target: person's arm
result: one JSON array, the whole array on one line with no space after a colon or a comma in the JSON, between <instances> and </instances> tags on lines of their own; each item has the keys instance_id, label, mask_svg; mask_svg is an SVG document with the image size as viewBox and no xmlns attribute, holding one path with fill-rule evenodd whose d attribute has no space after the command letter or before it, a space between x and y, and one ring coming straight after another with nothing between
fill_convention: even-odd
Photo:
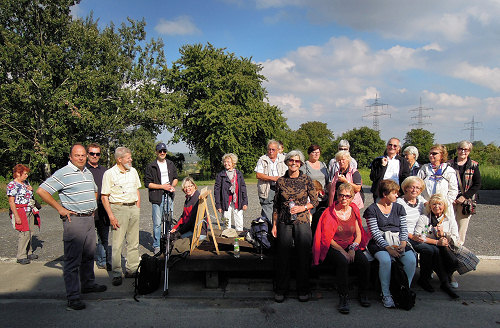
<instances>
[{"instance_id":1,"label":"person's arm","mask_svg":"<svg viewBox=\"0 0 500 328\"><path fill-rule=\"evenodd\" d=\"M139 189L137 189L137 193L138 199L136 203L136 205L139 209L141 204L141 199Z\"/></svg>"},{"instance_id":2,"label":"person's arm","mask_svg":"<svg viewBox=\"0 0 500 328\"><path fill-rule=\"evenodd\" d=\"M469 199L470 199L480 190L481 186L481 178L480 174L479 165L477 165L477 166L474 170L474 172L472 178L472 184L468 190L463 194L464 198Z\"/></svg>"},{"instance_id":3,"label":"person's arm","mask_svg":"<svg viewBox=\"0 0 500 328\"><path fill-rule=\"evenodd\" d=\"M239 170L238 172L239 180L238 185L239 183L239 189L241 192L241 197L239 201L241 201L242 207L243 210L246 211L248 207L248 198L246 184L243 175Z\"/></svg>"},{"instance_id":4,"label":"person's arm","mask_svg":"<svg viewBox=\"0 0 500 328\"><path fill-rule=\"evenodd\" d=\"M256 173L256 177L257 179L265 181L276 182L279 177L277 176L269 176L263 173Z\"/></svg>"},{"instance_id":5,"label":"person's arm","mask_svg":"<svg viewBox=\"0 0 500 328\"><path fill-rule=\"evenodd\" d=\"M57 202L49 192L44 189L40 187L39 187L36 192L42 199L43 201L52 207L57 210L60 216L66 216L69 223L70 221L71 223L70 215L72 214L76 214L76 213L65 208Z\"/></svg>"},{"instance_id":6,"label":"person's arm","mask_svg":"<svg viewBox=\"0 0 500 328\"><path fill-rule=\"evenodd\" d=\"M217 174L214 185L214 192L215 204L216 208L219 213L222 213L221 193L222 183L222 174L220 173L218 174Z\"/></svg>"},{"instance_id":7,"label":"person's arm","mask_svg":"<svg viewBox=\"0 0 500 328\"><path fill-rule=\"evenodd\" d=\"M107 194L101 194L101 199L103 206L106 211L108 215L109 220L112 227L112 229L116 230L116 229L120 228L118 221L114 215L111 209L109 199L109 195Z\"/></svg>"},{"instance_id":8,"label":"person's arm","mask_svg":"<svg viewBox=\"0 0 500 328\"><path fill-rule=\"evenodd\" d=\"M22 222L16 207L15 200L15 196L8 196L9 205L12 213L13 216L14 214L15 222L16 224L20 225Z\"/></svg>"},{"instance_id":9,"label":"person's arm","mask_svg":"<svg viewBox=\"0 0 500 328\"><path fill-rule=\"evenodd\" d=\"M357 170L353 173L352 178L352 182L347 180L346 176L340 174L338 180L342 182L343 183L347 183L351 185L354 191L354 193L359 193L362 187L362 179L360 174Z\"/></svg>"}]
</instances>

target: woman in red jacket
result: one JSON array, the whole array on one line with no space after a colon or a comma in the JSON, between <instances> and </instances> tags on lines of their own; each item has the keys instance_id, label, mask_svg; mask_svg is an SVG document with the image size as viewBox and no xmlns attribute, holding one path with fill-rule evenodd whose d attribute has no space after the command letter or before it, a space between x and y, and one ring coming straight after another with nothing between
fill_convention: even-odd
<instances>
[{"instance_id":1,"label":"woman in red jacket","mask_svg":"<svg viewBox=\"0 0 500 328\"><path fill-rule=\"evenodd\" d=\"M184 178L181 185L186 198L182 215L179 219L177 224L171 229L171 233L178 231L183 239L192 236L194 229L198 207L200 193L197 189L197 186L192 178L188 176L189 177Z\"/></svg>"}]
</instances>

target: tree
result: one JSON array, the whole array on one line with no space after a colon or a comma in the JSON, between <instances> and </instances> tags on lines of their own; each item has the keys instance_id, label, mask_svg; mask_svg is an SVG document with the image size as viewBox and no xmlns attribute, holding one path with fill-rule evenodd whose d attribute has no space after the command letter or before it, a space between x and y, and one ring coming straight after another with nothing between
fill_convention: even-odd
<instances>
[{"instance_id":1,"label":"tree","mask_svg":"<svg viewBox=\"0 0 500 328\"><path fill-rule=\"evenodd\" d=\"M174 134L174 141L182 140L201 157L208 160L212 175L222 167L221 159L224 154L230 152L235 153L239 158L238 168L245 172L252 172L258 158L265 150L267 140L281 134L286 127L286 122L280 110L265 101L267 93L261 84L266 78L259 73L263 67L252 62L250 58L238 58L232 53L226 53L224 49L217 49L208 43L206 47L199 44L183 46L180 50L181 57L174 62L165 80L165 88L170 91L169 100L173 107L175 123L172 127Z\"/></svg>"},{"instance_id":2,"label":"tree","mask_svg":"<svg viewBox=\"0 0 500 328\"><path fill-rule=\"evenodd\" d=\"M365 127L360 127L362 128L349 130L336 139L335 148L342 139L349 141L350 147L350 154L357 162L359 167L368 167L375 158L382 155L385 149L385 142L381 139L378 131Z\"/></svg>"},{"instance_id":3,"label":"tree","mask_svg":"<svg viewBox=\"0 0 500 328\"><path fill-rule=\"evenodd\" d=\"M434 143L434 134L424 129L418 128L420 129L413 129L408 131L404 139L404 143L402 147L402 150L409 146L414 146L419 150L419 155L418 162L421 164L427 163L429 162L427 154Z\"/></svg>"},{"instance_id":4,"label":"tree","mask_svg":"<svg viewBox=\"0 0 500 328\"><path fill-rule=\"evenodd\" d=\"M72 20L69 8L79 0L6 0L2 2L0 16L0 124L2 128L0 135L0 160L10 167L19 162L28 163L37 179L49 175L51 170L66 163L70 145L75 142L99 142L105 150L113 150L116 146L123 145L135 148L124 142L131 142L130 136L143 129L142 134L156 135L168 121L165 94L158 83L166 66L162 42L153 40L145 45L144 21L138 22L131 20L117 29L112 24L100 31L94 18Z\"/></svg>"},{"instance_id":5,"label":"tree","mask_svg":"<svg viewBox=\"0 0 500 328\"><path fill-rule=\"evenodd\" d=\"M307 150L311 144L318 144L322 150L322 161L328 161L331 157L334 140L334 135L332 131L328 129L326 123L316 121L312 121L301 124L298 130L294 131L292 134L292 138L289 139L289 149L299 149L305 154L307 154Z\"/></svg>"}]
</instances>

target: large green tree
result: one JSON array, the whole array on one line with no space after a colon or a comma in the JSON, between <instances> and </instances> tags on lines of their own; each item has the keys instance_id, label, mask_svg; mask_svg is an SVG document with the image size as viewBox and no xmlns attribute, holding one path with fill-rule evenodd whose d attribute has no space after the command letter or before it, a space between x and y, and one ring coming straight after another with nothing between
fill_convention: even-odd
<instances>
[{"instance_id":1,"label":"large green tree","mask_svg":"<svg viewBox=\"0 0 500 328\"><path fill-rule=\"evenodd\" d=\"M131 20L117 28L112 24L101 30L93 18L72 20L69 7L80 1L64 0L3 0L0 9L0 128L0 160L9 167L18 162L28 163L39 178L49 175L51 170L65 164L71 143L96 141L102 144L105 151L120 145L135 147L134 142L144 138L130 138L135 135L154 137L168 120L164 93L159 82L166 64L160 41L145 42L144 20L139 22Z\"/></svg>"},{"instance_id":2,"label":"large green tree","mask_svg":"<svg viewBox=\"0 0 500 328\"><path fill-rule=\"evenodd\" d=\"M418 162L422 164L429 162L427 154L434 143L434 134L424 129L418 128L420 129L413 129L408 131L404 139L404 143L402 147L402 151L403 149L409 146L414 146L419 150L419 155Z\"/></svg>"},{"instance_id":3,"label":"large green tree","mask_svg":"<svg viewBox=\"0 0 500 328\"><path fill-rule=\"evenodd\" d=\"M266 102L267 91L261 86L266 77L260 74L262 67L252 62L251 58L238 58L234 54L210 45L193 44L183 46L180 50L180 58L174 62L166 80L166 87L169 91L170 102L175 108L173 112L177 123L173 126L174 140L182 140L201 157L209 161L209 165L212 175L221 168L221 158L224 153L232 152L238 155L239 159L238 167L245 172L251 172L258 158L265 150L267 139L279 137L286 127L286 122L280 110Z\"/></svg>"},{"instance_id":4,"label":"large green tree","mask_svg":"<svg viewBox=\"0 0 500 328\"><path fill-rule=\"evenodd\" d=\"M361 127L361 128L349 130L337 138L335 146L337 146L340 140L345 139L350 143L350 155L358 162L358 166L366 168L370 165L374 158L383 155L385 148L385 143L380 137L379 132L367 127Z\"/></svg>"},{"instance_id":5,"label":"large green tree","mask_svg":"<svg viewBox=\"0 0 500 328\"><path fill-rule=\"evenodd\" d=\"M323 161L328 161L333 153L332 149L334 141L334 133L328 128L326 123L316 121L312 121L301 124L298 130L294 131L291 135L293 137L289 139L289 149L299 149L307 156L307 150L311 144L316 144L322 148L322 153L321 157Z\"/></svg>"}]
</instances>

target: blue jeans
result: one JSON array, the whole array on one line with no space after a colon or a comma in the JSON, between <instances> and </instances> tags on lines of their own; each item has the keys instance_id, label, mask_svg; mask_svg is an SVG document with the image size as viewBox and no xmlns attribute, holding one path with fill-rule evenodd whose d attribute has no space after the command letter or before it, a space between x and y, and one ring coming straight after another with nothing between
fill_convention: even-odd
<instances>
[{"instance_id":1,"label":"blue jeans","mask_svg":"<svg viewBox=\"0 0 500 328\"><path fill-rule=\"evenodd\" d=\"M387 251L379 251L373 256L379 261L379 277L381 284L382 293L385 297L391 295L389 285L390 287L391 271L391 263L392 259ZM406 251L404 256L402 256L398 259L404 264L404 270L408 278L409 285L411 285L412 280L415 272L416 264L416 259L413 251Z\"/></svg>"},{"instance_id":2,"label":"blue jeans","mask_svg":"<svg viewBox=\"0 0 500 328\"><path fill-rule=\"evenodd\" d=\"M163 212L164 202L164 198L162 198L162 200L161 204L152 204L152 209L153 231L153 248L159 248L160 246L161 232L161 228ZM173 217L173 200L171 197L167 197L167 198L169 202L169 207L172 219Z\"/></svg>"}]
</instances>

